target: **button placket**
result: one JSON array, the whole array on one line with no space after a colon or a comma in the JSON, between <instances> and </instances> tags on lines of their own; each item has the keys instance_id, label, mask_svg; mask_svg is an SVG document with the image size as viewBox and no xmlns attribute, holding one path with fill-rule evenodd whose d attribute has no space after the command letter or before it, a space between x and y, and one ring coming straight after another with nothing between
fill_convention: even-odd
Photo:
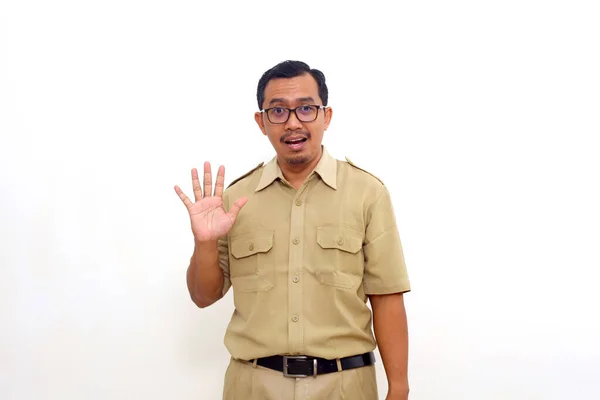
<instances>
[{"instance_id":1,"label":"button placket","mask_svg":"<svg viewBox=\"0 0 600 400\"><path fill-rule=\"evenodd\" d=\"M306 202L303 199L308 184L306 182L297 192L295 197L292 201L290 220L290 230L289 263L288 304L289 326L288 330L289 334L289 348L291 352L301 352L304 340L303 337L303 325L301 321L303 299L302 298L302 286L300 283L300 276L303 268L304 236L304 218Z\"/></svg>"}]
</instances>

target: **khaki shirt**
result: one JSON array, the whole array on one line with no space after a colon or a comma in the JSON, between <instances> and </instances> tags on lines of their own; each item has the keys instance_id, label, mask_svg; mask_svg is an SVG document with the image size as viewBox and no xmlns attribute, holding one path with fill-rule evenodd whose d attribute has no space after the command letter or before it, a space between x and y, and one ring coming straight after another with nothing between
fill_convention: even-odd
<instances>
[{"instance_id":1,"label":"khaki shirt","mask_svg":"<svg viewBox=\"0 0 600 400\"><path fill-rule=\"evenodd\" d=\"M376 347L371 325L371 313L367 303L367 295L410 291L410 286L389 192L377 178L347 162L334 159L323 146L323 157L298 191L285 180L275 158L265 165L261 164L245 176L231 184L224 193L224 206L227 210L242 196L249 197L226 238L219 240L219 262L224 274L223 294L233 287L235 309L225 335L225 345L233 357L246 360L277 354L301 354L332 359L371 351Z\"/></svg>"}]
</instances>

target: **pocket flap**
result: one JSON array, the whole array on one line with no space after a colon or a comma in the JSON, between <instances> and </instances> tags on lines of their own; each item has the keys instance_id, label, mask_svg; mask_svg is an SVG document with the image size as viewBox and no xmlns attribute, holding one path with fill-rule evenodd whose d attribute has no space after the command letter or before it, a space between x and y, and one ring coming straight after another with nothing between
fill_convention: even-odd
<instances>
[{"instance_id":1,"label":"pocket flap","mask_svg":"<svg viewBox=\"0 0 600 400\"><path fill-rule=\"evenodd\" d=\"M363 237L361 233L351 228L335 226L329 227L317 227L317 241L320 246L325 249L337 249L352 253L357 253L362 247L363 241Z\"/></svg>"},{"instance_id":2,"label":"pocket flap","mask_svg":"<svg viewBox=\"0 0 600 400\"><path fill-rule=\"evenodd\" d=\"M269 252L273 245L273 232L262 232L260 233L253 233L245 234L234 237L231 238L230 250L232 255L237 259L247 257L259 253Z\"/></svg>"},{"instance_id":3,"label":"pocket flap","mask_svg":"<svg viewBox=\"0 0 600 400\"><path fill-rule=\"evenodd\" d=\"M232 286L237 290L243 292L247 292L268 291L273 288L273 284L267 281L262 279L257 275L254 274L252 275L237 277L232 277L231 280Z\"/></svg>"}]
</instances>

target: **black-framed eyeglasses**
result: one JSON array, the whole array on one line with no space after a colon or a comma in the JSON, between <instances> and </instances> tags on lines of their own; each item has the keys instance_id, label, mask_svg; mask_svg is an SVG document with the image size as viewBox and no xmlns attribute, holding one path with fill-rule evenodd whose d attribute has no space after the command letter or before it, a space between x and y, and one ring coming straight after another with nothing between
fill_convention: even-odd
<instances>
[{"instance_id":1,"label":"black-framed eyeglasses","mask_svg":"<svg viewBox=\"0 0 600 400\"><path fill-rule=\"evenodd\" d=\"M261 110L261 112L265 112L269 121L274 124L281 124L287 122L291 113L294 112L298 120L302 122L311 122L317 119L319 109L325 109L325 106L317 105L304 105L294 108L279 107L274 107Z\"/></svg>"}]
</instances>

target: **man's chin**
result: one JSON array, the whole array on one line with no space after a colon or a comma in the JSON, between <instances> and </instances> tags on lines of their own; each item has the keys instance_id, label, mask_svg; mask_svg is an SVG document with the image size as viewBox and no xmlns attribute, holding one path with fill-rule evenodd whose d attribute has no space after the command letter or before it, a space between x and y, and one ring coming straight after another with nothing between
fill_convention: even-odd
<instances>
[{"instance_id":1,"label":"man's chin","mask_svg":"<svg viewBox=\"0 0 600 400\"><path fill-rule=\"evenodd\" d=\"M286 156L284 158L287 164L296 166L308 163L311 159L305 154L300 154L296 155Z\"/></svg>"}]
</instances>

